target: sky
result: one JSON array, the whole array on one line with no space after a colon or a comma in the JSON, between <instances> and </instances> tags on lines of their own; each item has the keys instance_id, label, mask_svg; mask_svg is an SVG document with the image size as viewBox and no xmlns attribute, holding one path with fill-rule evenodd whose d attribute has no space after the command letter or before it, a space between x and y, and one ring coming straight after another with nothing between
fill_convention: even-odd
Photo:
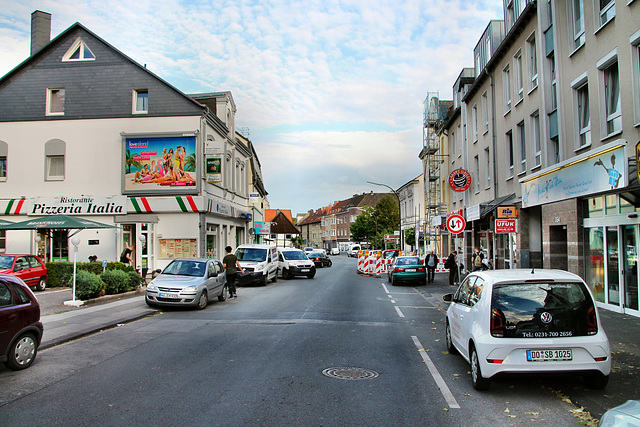
<instances>
[{"instance_id":1,"label":"sky","mask_svg":"<svg viewBox=\"0 0 640 427\"><path fill-rule=\"evenodd\" d=\"M271 209L290 209L293 214L304 213L365 192L388 192L387 188L366 183L372 181L397 189L423 173L419 154L423 144L422 113L427 92L437 92L442 100L452 100L452 86L463 67L473 67L473 49L491 19L502 19L502 0L132 0L0 0L0 77L29 57L31 12L38 9L52 14L51 39L78 21L98 36L184 93L231 92L237 107L236 130L247 130L257 152Z\"/></svg>"}]
</instances>

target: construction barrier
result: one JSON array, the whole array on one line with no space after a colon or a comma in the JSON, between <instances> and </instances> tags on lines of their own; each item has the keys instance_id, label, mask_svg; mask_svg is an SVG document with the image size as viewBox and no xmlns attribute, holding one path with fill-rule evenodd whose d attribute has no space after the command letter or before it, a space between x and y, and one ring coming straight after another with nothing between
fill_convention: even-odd
<instances>
[{"instance_id":1,"label":"construction barrier","mask_svg":"<svg viewBox=\"0 0 640 427\"><path fill-rule=\"evenodd\" d=\"M437 264L435 272L449 272L449 269L444 267L444 264L447 258L439 258L438 264Z\"/></svg>"}]
</instances>

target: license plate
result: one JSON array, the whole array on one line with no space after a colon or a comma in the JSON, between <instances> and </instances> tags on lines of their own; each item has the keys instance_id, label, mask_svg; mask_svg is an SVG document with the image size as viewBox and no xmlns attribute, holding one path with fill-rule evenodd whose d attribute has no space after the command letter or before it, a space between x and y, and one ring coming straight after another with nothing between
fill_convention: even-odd
<instances>
[{"instance_id":1,"label":"license plate","mask_svg":"<svg viewBox=\"0 0 640 427\"><path fill-rule=\"evenodd\" d=\"M311 270L307 269L301 269L300 271L304 273L304 272L308 272Z\"/></svg>"},{"instance_id":2,"label":"license plate","mask_svg":"<svg viewBox=\"0 0 640 427\"><path fill-rule=\"evenodd\" d=\"M416 269L406 269L405 272L416 272Z\"/></svg>"},{"instance_id":3,"label":"license plate","mask_svg":"<svg viewBox=\"0 0 640 427\"><path fill-rule=\"evenodd\" d=\"M159 293L159 297L161 298L174 299L179 299L179 295L178 294L170 293Z\"/></svg>"},{"instance_id":4,"label":"license plate","mask_svg":"<svg viewBox=\"0 0 640 427\"><path fill-rule=\"evenodd\" d=\"M572 360L572 349L555 349L553 350L527 350L527 360L531 362L558 361L568 361Z\"/></svg>"}]
</instances>

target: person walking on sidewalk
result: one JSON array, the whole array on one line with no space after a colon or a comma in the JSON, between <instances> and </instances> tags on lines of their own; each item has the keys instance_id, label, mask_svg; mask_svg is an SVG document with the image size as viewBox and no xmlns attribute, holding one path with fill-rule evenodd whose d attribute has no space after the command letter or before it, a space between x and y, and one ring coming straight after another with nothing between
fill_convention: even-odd
<instances>
[{"instance_id":1,"label":"person walking on sidewalk","mask_svg":"<svg viewBox=\"0 0 640 427\"><path fill-rule=\"evenodd\" d=\"M135 247L132 243L124 249L120 257L120 262L129 265L133 265L133 261L132 260L131 255Z\"/></svg>"},{"instance_id":2,"label":"person walking on sidewalk","mask_svg":"<svg viewBox=\"0 0 640 427\"><path fill-rule=\"evenodd\" d=\"M435 270L437 265L438 259L436 255L432 249L429 254L425 257L425 265L427 269L427 283L434 283Z\"/></svg>"},{"instance_id":3,"label":"person walking on sidewalk","mask_svg":"<svg viewBox=\"0 0 640 427\"><path fill-rule=\"evenodd\" d=\"M223 259L223 265L226 271L226 277L229 294L229 298L237 297L236 288L235 284L238 270L244 275L244 271L239 263L237 258L232 252L232 247L228 245L225 249L226 253L225 257Z\"/></svg>"},{"instance_id":4,"label":"person walking on sidewalk","mask_svg":"<svg viewBox=\"0 0 640 427\"><path fill-rule=\"evenodd\" d=\"M472 255L472 259L473 271L478 271L483 270L483 262L484 256L476 246L474 254Z\"/></svg>"},{"instance_id":5,"label":"person walking on sidewalk","mask_svg":"<svg viewBox=\"0 0 640 427\"><path fill-rule=\"evenodd\" d=\"M449 284L452 286L456 284L458 277L457 255L457 251L453 251L446 260L445 264L445 268L449 268Z\"/></svg>"}]
</instances>

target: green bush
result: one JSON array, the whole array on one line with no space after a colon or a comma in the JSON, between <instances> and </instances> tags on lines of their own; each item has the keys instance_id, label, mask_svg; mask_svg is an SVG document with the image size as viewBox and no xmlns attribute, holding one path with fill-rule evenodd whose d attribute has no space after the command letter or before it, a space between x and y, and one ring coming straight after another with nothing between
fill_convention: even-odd
<instances>
[{"instance_id":1,"label":"green bush","mask_svg":"<svg viewBox=\"0 0 640 427\"><path fill-rule=\"evenodd\" d=\"M140 285L144 284L144 280L140 274L135 271L131 271L127 273L128 275L128 281L129 289L127 290L133 290L137 289Z\"/></svg>"},{"instance_id":2,"label":"green bush","mask_svg":"<svg viewBox=\"0 0 640 427\"><path fill-rule=\"evenodd\" d=\"M124 292L129 289L129 274L121 270L107 270L100 275L101 280L105 283L105 294L116 294Z\"/></svg>"},{"instance_id":3,"label":"green bush","mask_svg":"<svg viewBox=\"0 0 640 427\"><path fill-rule=\"evenodd\" d=\"M99 276L84 270L78 270L76 273L76 297L82 300L86 300L90 298L98 297L104 288L104 284Z\"/></svg>"},{"instance_id":4,"label":"green bush","mask_svg":"<svg viewBox=\"0 0 640 427\"><path fill-rule=\"evenodd\" d=\"M57 287L72 286L73 276L73 262L48 262L44 265L46 265L48 271L47 274L47 287Z\"/></svg>"}]
</instances>

